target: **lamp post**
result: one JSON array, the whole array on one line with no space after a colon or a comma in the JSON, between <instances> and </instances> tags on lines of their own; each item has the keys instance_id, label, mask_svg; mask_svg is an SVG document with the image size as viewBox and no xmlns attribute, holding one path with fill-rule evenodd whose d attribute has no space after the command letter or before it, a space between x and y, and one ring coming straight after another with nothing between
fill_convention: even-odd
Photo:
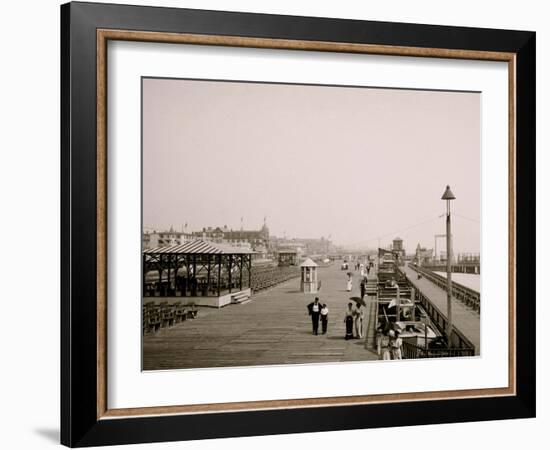
<instances>
[{"instance_id":1,"label":"lamp post","mask_svg":"<svg viewBox=\"0 0 550 450\"><path fill-rule=\"evenodd\" d=\"M450 189L450 185L447 185L446 189L441 199L446 201L447 210L446 217L446 261L447 283L447 331L448 346L451 347L452 321L452 289L451 266L451 257L452 253L451 244L451 222L450 201L456 198Z\"/></svg>"}]
</instances>

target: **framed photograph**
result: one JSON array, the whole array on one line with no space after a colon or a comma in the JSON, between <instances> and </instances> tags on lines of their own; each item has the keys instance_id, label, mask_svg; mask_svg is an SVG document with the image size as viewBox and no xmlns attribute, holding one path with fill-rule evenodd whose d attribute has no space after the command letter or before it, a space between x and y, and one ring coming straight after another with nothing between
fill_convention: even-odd
<instances>
[{"instance_id":1,"label":"framed photograph","mask_svg":"<svg viewBox=\"0 0 550 450\"><path fill-rule=\"evenodd\" d=\"M535 417L535 32L71 2L61 7L61 167L62 181L61 442L72 447Z\"/></svg>"}]
</instances>

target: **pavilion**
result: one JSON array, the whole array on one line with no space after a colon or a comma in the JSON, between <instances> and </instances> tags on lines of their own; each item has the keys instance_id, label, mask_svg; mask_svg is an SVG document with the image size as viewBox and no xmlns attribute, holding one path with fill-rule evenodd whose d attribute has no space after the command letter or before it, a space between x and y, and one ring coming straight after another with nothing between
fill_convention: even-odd
<instances>
[{"instance_id":1,"label":"pavilion","mask_svg":"<svg viewBox=\"0 0 550 450\"><path fill-rule=\"evenodd\" d=\"M200 240L196 240L179 245L175 245L144 250L142 254L143 286L143 297L149 297L176 298L184 303L197 305L219 307L224 306L251 294L252 256L254 252L250 249L245 247L237 247Z\"/></svg>"},{"instance_id":2,"label":"pavilion","mask_svg":"<svg viewBox=\"0 0 550 450\"><path fill-rule=\"evenodd\" d=\"M295 250L283 250L278 252L278 266L281 267L289 266L293 266L297 265L298 258L297 251Z\"/></svg>"}]
</instances>

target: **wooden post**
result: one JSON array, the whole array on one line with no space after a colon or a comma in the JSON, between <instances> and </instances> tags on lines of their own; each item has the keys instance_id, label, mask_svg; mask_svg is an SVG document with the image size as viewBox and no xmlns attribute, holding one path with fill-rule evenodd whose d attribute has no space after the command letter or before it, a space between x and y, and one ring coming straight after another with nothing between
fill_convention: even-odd
<instances>
[{"instance_id":1,"label":"wooden post","mask_svg":"<svg viewBox=\"0 0 550 450\"><path fill-rule=\"evenodd\" d=\"M207 255L207 297L210 291L210 287L211 271L211 255Z\"/></svg>"},{"instance_id":2,"label":"wooden post","mask_svg":"<svg viewBox=\"0 0 550 450\"><path fill-rule=\"evenodd\" d=\"M222 259L222 255L218 255L218 293L218 297L220 297L221 291L221 275Z\"/></svg>"},{"instance_id":3,"label":"wooden post","mask_svg":"<svg viewBox=\"0 0 550 450\"><path fill-rule=\"evenodd\" d=\"M232 291L232 262L233 255L231 254L229 255L228 268L228 277L229 289L229 293L233 292Z\"/></svg>"},{"instance_id":4,"label":"wooden post","mask_svg":"<svg viewBox=\"0 0 550 450\"><path fill-rule=\"evenodd\" d=\"M179 259L179 256L176 254L174 254L174 272L173 276L174 280L174 291L173 293L174 297L177 297L178 281Z\"/></svg>"},{"instance_id":5,"label":"wooden post","mask_svg":"<svg viewBox=\"0 0 550 450\"><path fill-rule=\"evenodd\" d=\"M242 290L242 283L243 261L243 257L242 253L239 257L239 290L243 291Z\"/></svg>"},{"instance_id":6,"label":"wooden post","mask_svg":"<svg viewBox=\"0 0 550 450\"><path fill-rule=\"evenodd\" d=\"M143 286L142 297L144 297L146 293L146 272L147 274L146 265L146 256L144 253L142 256L142 266L143 282Z\"/></svg>"},{"instance_id":7,"label":"wooden post","mask_svg":"<svg viewBox=\"0 0 550 450\"><path fill-rule=\"evenodd\" d=\"M168 258L167 265L167 285L166 296L170 296L171 284L171 272L170 274L171 268L171 259L172 255L168 253L167 258Z\"/></svg>"},{"instance_id":8,"label":"wooden post","mask_svg":"<svg viewBox=\"0 0 550 450\"><path fill-rule=\"evenodd\" d=\"M193 280L194 278L193 286L194 292L191 293L195 295L193 296L197 296L198 283L196 265L196 255L193 255Z\"/></svg>"},{"instance_id":9,"label":"wooden post","mask_svg":"<svg viewBox=\"0 0 550 450\"><path fill-rule=\"evenodd\" d=\"M252 288L251 283L251 278L252 256L253 255L249 254L247 259L248 267L249 282L248 287L249 288L251 289Z\"/></svg>"},{"instance_id":10,"label":"wooden post","mask_svg":"<svg viewBox=\"0 0 550 450\"><path fill-rule=\"evenodd\" d=\"M163 259L162 255L159 255L159 270L158 268L159 276L158 284L159 296L163 295L162 294L162 281L163 263Z\"/></svg>"},{"instance_id":11,"label":"wooden post","mask_svg":"<svg viewBox=\"0 0 550 450\"><path fill-rule=\"evenodd\" d=\"M185 257L185 261L187 272L187 277L185 285L185 296L187 296L187 292L189 288L190 290L191 273L190 271L191 267L190 263L190 259L189 255L186 255Z\"/></svg>"}]
</instances>

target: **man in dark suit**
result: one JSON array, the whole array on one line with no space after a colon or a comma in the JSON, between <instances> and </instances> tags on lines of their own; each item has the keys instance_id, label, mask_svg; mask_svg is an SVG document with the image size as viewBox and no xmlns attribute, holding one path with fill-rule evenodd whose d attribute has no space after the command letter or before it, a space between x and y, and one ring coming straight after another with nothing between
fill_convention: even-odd
<instances>
[{"instance_id":1,"label":"man in dark suit","mask_svg":"<svg viewBox=\"0 0 550 450\"><path fill-rule=\"evenodd\" d=\"M310 317L311 315L312 321L313 335L318 335L318 330L320 314L322 307L323 306L319 303L319 299L317 296L313 302L307 305L308 310Z\"/></svg>"}]
</instances>

